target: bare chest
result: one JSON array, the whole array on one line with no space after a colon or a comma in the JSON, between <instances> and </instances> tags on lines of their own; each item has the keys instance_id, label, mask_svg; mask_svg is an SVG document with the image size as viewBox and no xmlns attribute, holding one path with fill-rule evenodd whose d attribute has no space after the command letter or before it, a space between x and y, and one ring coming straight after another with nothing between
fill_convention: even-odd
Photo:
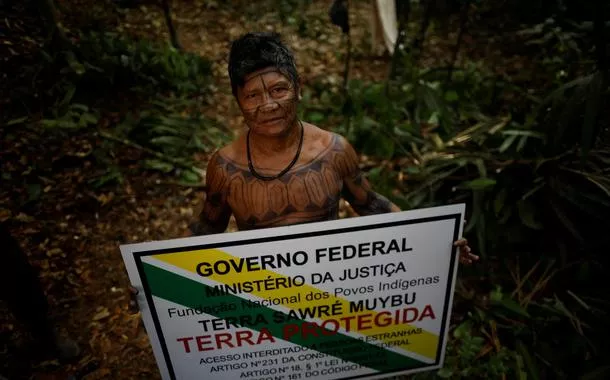
<instances>
[{"instance_id":1,"label":"bare chest","mask_svg":"<svg viewBox=\"0 0 610 380\"><path fill-rule=\"evenodd\" d=\"M284 225L336 219L338 211L338 204L342 188L342 177L333 162L327 159L321 159L295 169L278 179L267 181L256 178L247 169L236 167L229 171L228 193L227 200L240 229L263 228Z\"/></svg>"}]
</instances>

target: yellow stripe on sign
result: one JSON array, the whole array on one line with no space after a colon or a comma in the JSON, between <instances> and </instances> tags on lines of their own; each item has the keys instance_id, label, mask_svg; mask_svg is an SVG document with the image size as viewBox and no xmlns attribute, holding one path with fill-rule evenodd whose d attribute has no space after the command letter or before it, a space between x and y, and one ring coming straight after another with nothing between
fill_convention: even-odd
<instances>
[{"instance_id":1,"label":"yellow stripe on sign","mask_svg":"<svg viewBox=\"0 0 610 380\"><path fill-rule=\"evenodd\" d=\"M369 322L372 328L364 330L355 330L355 320L348 321L339 319L358 315L363 313L350 313L350 304L348 300L330 294L328 299L307 301L305 296L311 292L320 293L324 291L307 284L298 287L298 293L294 287L257 291L256 289L249 293L264 299L271 298L278 298L295 296L300 293L300 303L281 304L288 308L294 310L321 305L332 305L336 303L341 305L343 311L340 316L315 316L321 320L328 320L333 319L338 321L344 330L350 322L350 331L355 331L366 336L379 336L369 343L388 343L408 339L409 344L401 345L392 345L392 347L398 347L418 354L435 361L438 343L438 335L423 330L420 334L405 335L404 337L396 336L384 336L379 334L398 332L409 329L413 329L417 327L406 324L390 324L389 326L379 327ZM229 261L233 259L238 262L239 258L217 249L209 249L167 254L152 255L154 259L164 262L193 273L197 273L197 265L201 262L203 257L211 264L220 260ZM205 277L221 283L230 285L240 282L268 279L270 280L281 279L288 281L288 276L267 270L261 270L254 272L247 272L244 262L244 268L241 273L233 270L223 276L215 273ZM366 311L366 313L373 314L371 321L380 312ZM440 317L441 310L434 310L436 318ZM253 273L257 275L253 279Z\"/></svg>"}]
</instances>

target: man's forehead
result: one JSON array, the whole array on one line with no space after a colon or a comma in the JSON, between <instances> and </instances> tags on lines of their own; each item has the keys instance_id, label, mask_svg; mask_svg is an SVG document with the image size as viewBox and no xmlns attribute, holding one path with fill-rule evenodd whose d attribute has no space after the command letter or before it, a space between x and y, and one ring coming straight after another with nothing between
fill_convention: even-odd
<instances>
[{"instance_id":1,"label":"man's forehead","mask_svg":"<svg viewBox=\"0 0 610 380\"><path fill-rule=\"evenodd\" d=\"M253 79L260 79L266 82L271 80L288 79L280 70L274 67L264 68L253 72L245 76L244 81L244 87L249 84L249 82L253 84Z\"/></svg>"}]
</instances>

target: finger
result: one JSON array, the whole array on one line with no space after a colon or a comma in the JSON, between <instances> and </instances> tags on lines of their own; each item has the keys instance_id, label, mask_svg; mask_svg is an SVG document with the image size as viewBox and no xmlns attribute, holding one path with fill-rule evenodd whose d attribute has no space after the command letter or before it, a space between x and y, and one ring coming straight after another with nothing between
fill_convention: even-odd
<instances>
[{"instance_id":1,"label":"finger","mask_svg":"<svg viewBox=\"0 0 610 380\"><path fill-rule=\"evenodd\" d=\"M463 238L461 239L460 239L454 242L454 246L463 246L468 244L468 243L467 239Z\"/></svg>"}]
</instances>

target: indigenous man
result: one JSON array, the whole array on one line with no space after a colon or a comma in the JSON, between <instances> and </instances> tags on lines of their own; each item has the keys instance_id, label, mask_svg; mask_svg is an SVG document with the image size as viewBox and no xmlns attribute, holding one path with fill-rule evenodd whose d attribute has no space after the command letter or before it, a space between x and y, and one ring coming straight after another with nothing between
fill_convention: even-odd
<instances>
[{"instance_id":1,"label":"indigenous man","mask_svg":"<svg viewBox=\"0 0 610 380\"><path fill-rule=\"evenodd\" d=\"M199 220L190 225L190 234L196 235L222 233L227 228L230 216L234 216L240 230L263 228L338 219L339 198L343 196L360 216L400 211L399 207L373 190L358 166L358 155L344 137L298 119L297 107L300 96L300 82L293 56L276 33L248 33L233 42L230 53L228 68L233 93L244 117L247 130L234 141L213 154L207 168L207 195ZM466 241L462 239L455 243L460 249L460 262L468 264L479 258L471 253Z\"/></svg>"}]
</instances>

